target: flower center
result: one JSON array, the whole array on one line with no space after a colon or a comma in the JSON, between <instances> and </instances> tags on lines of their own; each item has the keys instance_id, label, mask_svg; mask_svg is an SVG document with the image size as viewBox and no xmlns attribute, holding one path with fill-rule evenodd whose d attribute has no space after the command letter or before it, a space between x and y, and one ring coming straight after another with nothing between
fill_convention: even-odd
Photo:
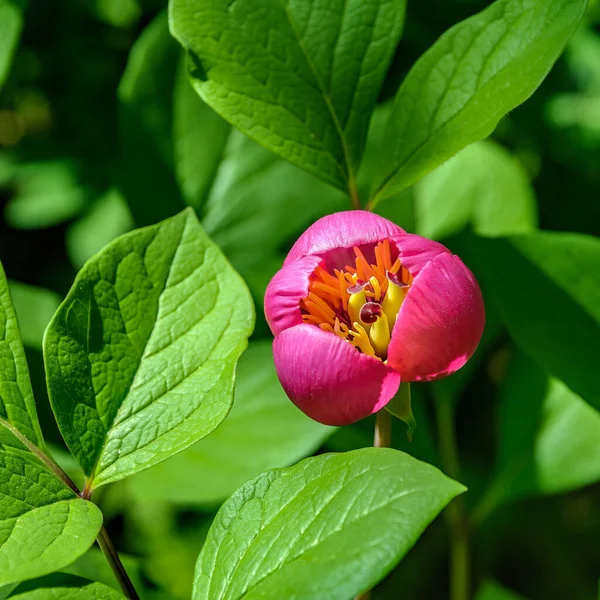
<instances>
[{"instance_id":1,"label":"flower center","mask_svg":"<svg viewBox=\"0 0 600 600\"><path fill-rule=\"evenodd\" d=\"M391 243L385 239L374 248L374 264L367 260L360 248L354 247L355 265L333 270L333 274L321 267L317 267L312 276L309 284L309 293L301 302L302 317L304 322L314 324L324 330L335 334L349 342L360 352L385 360L392 330L404 298L412 283L412 277L397 258L393 260Z\"/></svg>"}]
</instances>

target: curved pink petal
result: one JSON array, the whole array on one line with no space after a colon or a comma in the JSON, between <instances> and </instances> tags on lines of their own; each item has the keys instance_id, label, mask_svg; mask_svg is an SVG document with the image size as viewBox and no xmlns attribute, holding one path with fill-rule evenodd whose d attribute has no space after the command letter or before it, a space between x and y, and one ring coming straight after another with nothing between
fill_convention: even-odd
<instances>
[{"instance_id":1,"label":"curved pink petal","mask_svg":"<svg viewBox=\"0 0 600 600\"><path fill-rule=\"evenodd\" d=\"M325 256L334 251L342 249L351 249L355 246L374 244L385 239L391 238L405 233L403 229L386 219L369 211L354 210L331 214L318 220L301 235L293 246L285 260L284 265L307 255Z\"/></svg>"},{"instance_id":2,"label":"curved pink petal","mask_svg":"<svg viewBox=\"0 0 600 600\"><path fill-rule=\"evenodd\" d=\"M314 420L329 425L347 425L364 418L384 407L396 393L400 384L400 375L387 365L377 359L360 353L346 341L313 325L303 324L283 331L274 339L273 350L276 370L284 390L297 407Z\"/></svg>"},{"instance_id":3,"label":"curved pink petal","mask_svg":"<svg viewBox=\"0 0 600 600\"><path fill-rule=\"evenodd\" d=\"M278 335L283 330L303 323L300 308L300 301L308 295L309 283L310 276L319 265L323 263L322 259L314 256L308 256L286 265L275 274L266 289L264 305L265 317L274 336Z\"/></svg>"},{"instance_id":4,"label":"curved pink petal","mask_svg":"<svg viewBox=\"0 0 600 600\"><path fill-rule=\"evenodd\" d=\"M471 272L458 257L449 253L445 253L438 256L424 267L416 278L401 307L392 335L388 351L388 364L400 372L403 381L433 380L448 375L462 367L473 354L481 338L485 321L485 312L483 300L478 284Z\"/></svg>"},{"instance_id":5,"label":"curved pink petal","mask_svg":"<svg viewBox=\"0 0 600 600\"><path fill-rule=\"evenodd\" d=\"M427 264L441 254L451 254L450 250L441 244L432 240L413 234L406 233L402 235L394 236L391 240L396 246L399 252L399 257L403 266L407 269L412 276L416 277Z\"/></svg>"}]
</instances>

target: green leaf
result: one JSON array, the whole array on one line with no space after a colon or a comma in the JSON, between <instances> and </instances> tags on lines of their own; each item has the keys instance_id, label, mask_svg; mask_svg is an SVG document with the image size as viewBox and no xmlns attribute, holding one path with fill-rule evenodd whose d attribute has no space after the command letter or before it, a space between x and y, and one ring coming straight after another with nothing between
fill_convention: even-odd
<instances>
[{"instance_id":1,"label":"green leaf","mask_svg":"<svg viewBox=\"0 0 600 600\"><path fill-rule=\"evenodd\" d=\"M17 189L17 193L7 204L5 210L5 218L10 225L17 229L39 229L55 226L72 218L78 214L85 208L87 201L87 194L85 190L80 184L73 164L67 160L61 160L26 164L17 168L14 184Z\"/></svg>"},{"instance_id":2,"label":"green leaf","mask_svg":"<svg viewBox=\"0 0 600 600\"><path fill-rule=\"evenodd\" d=\"M13 56L18 44L23 24L23 18L22 13L16 2L9 0L0 0L0 90L9 73Z\"/></svg>"},{"instance_id":3,"label":"green leaf","mask_svg":"<svg viewBox=\"0 0 600 600\"><path fill-rule=\"evenodd\" d=\"M121 147L122 153L118 175L118 186L126 199L138 226L153 224L182 210L185 206L175 175L172 136L172 113L173 93L180 51L178 45L170 36L166 21L166 14L162 13L145 29L133 47L118 91L120 114Z\"/></svg>"},{"instance_id":4,"label":"green leaf","mask_svg":"<svg viewBox=\"0 0 600 600\"><path fill-rule=\"evenodd\" d=\"M540 232L532 234L493 240L464 235L457 239L456 250L473 269L483 287L484 297L495 304L502 319L516 343L548 373L564 382L574 392L600 410L600 380L597 376L597 351L600 343L600 240L585 235L562 233Z\"/></svg>"},{"instance_id":5,"label":"green leaf","mask_svg":"<svg viewBox=\"0 0 600 600\"><path fill-rule=\"evenodd\" d=\"M244 483L270 468L287 466L314 452L334 430L310 420L292 404L281 388L273 364L271 342L252 342L240 361L236 377L235 401L231 412L224 423L211 435L179 455L132 479L131 484L136 495L145 500L165 500L187 504L199 503L206 504L221 502Z\"/></svg>"},{"instance_id":6,"label":"green leaf","mask_svg":"<svg viewBox=\"0 0 600 600\"><path fill-rule=\"evenodd\" d=\"M170 29L188 52L190 75L195 88L208 104L239 129L269 149L341 189L355 189L355 173L363 150L369 118L401 32L404 18L405 0L319 0L309 3L274 0L215 0L208 3L200 0L175 0L170 3Z\"/></svg>"},{"instance_id":7,"label":"green leaf","mask_svg":"<svg viewBox=\"0 0 600 600\"><path fill-rule=\"evenodd\" d=\"M79 498L31 455L19 449L1 445L0 457L0 585L11 583L44 575L67 565L85 552L93 543L102 525L102 514L95 505Z\"/></svg>"},{"instance_id":8,"label":"green leaf","mask_svg":"<svg viewBox=\"0 0 600 600\"><path fill-rule=\"evenodd\" d=\"M66 578L64 575L59 577L49 577L37 582L32 582L28 585L19 586L9 598L16 600L124 600L124 596L113 589L101 583L87 581L80 578ZM31 584L35 584L34 588Z\"/></svg>"},{"instance_id":9,"label":"green leaf","mask_svg":"<svg viewBox=\"0 0 600 600\"><path fill-rule=\"evenodd\" d=\"M82 267L86 261L117 237L131 230L134 226L132 216L124 199L117 189L111 189L98 199L87 213L70 226L66 233L65 242L70 259L73 265L78 269Z\"/></svg>"},{"instance_id":10,"label":"green leaf","mask_svg":"<svg viewBox=\"0 0 600 600\"><path fill-rule=\"evenodd\" d=\"M501 586L496 582L488 580L481 585L475 597L475 600L524 600L524 597L509 590Z\"/></svg>"},{"instance_id":11,"label":"green leaf","mask_svg":"<svg viewBox=\"0 0 600 600\"><path fill-rule=\"evenodd\" d=\"M535 229L537 222L537 210L535 197L527 176L519 161L501 146L491 141L485 140L469 146L421 180L416 187L417 233L426 237L440 239L458 232L471 222L474 231L480 235L490 237L529 232Z\"/></svg>"},{"instance_id":12,"label":"green leaf","mask_svg":"<svg viewBox=\"0 0 600 600\"><path fill-rule=\"evenodd\" d=\"M0 430L4 429L1 423L4 419L35 445L43 447L44 443L42 434L39 424L24 350L22 344L17 320L2 265L0 264Z\"/></svg>"},{"instance_id":13,"label":"green leaf","mask_svg":"<svg viewBox=\"0 0 600 600\"><path fill-rule=\"evenodd\" d=\"M145 469L184 449L212 431L227 415L232 401L235 366L253 326L254 315L252 302L244 283L201 228L192 210L187 210L157 225L134 231L117 239L85 265L45 333L44 350L50 399L61 431L72 453L96 487Z\"/></svg>"},{"instance_id":14,"label":"green leaf","mask_svg":"<svg viewBox=\"0 0 600 600\"><path fill-rule=\"evenodd\" d=\"M485 10L449 29L414 65L398 91L388 127L379 180L374 201L408 186L471 143L486 137L493 131L501 118L532 95L549 71L578 25L586 9L587 0L498 0Z\"/></svg>"},{"instance_id":15,"label":"green leaf","mask_svg":"<svg viewBox=\"0 0 600 600\"><path fill-rule=\"evenodd\" d=\"M426 527L452 498L464 491L464 487L446 477L435 468L398 451L389 449L369 448L341 454L327 454L305 460L293 467L266 472L241 488L224 504L215 519L197 563L193 600L205 600L218 597L224 600L270 598L289 599L301 597L305 600L324 598L349 599L378 582L412 547Z\"/></svg>"},{"instance_id":16,"label":"green leaf","mask_svg":"<svg viewBox=\"0 0 600 600\"><path fill-rule=\"evenodd\" d=\"M531 360L518 353L511 362L507 377L502 390L500 419L501 429L498 464L497 468L499 481L512 499L535 493L547 494L569 491L600 480L600 413L587 404L560 381L549 377Z\"/></svg>"},{"instance_id":17,"label":"green leaf","mask_svg":"<svg viewBox=\"0 0 600 600\"><path fill-rule=\"evenodd\" d=\"M21 337L24 345L34 348L41 348L43 336L45 330L60 303L60 297L53 291L15 281L9 281L9 287L18 321L20 325Z\"/></svg>"}]
</instances>

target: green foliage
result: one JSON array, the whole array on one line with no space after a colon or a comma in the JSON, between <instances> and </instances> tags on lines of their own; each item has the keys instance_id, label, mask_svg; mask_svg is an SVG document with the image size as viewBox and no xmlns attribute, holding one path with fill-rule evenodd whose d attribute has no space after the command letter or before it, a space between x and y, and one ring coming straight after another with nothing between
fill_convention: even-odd
<instances>
[{"instance_id":1,"label":"green foliage","mask_svg":"<svg viewBox=\"0 0 600 600\"><path fill-rule=\"evenodd\" d=\"M493 240L471 237L466 238L466 243L460 245L480 279L515 341L549 373L559 379L595 408L600 409L600 381L596 375L596 352L600 344L600 272L597 267L600 260L600 241L591 237L574 234L540 232L538 233Z\"/></svg>"},{"instance_id":2,"label":"green foliage","mask_svg":"<svg viewBox=\"0 0 600 600\"><path fill-rule=\"evenodd\" d=\"M4 423L8 423L14 427L32 443L42 447L44 443L37 416L24 350L22 345L16 316L2 265L0 263L0 444L2 440Z\"/></svg>"},{"instance_id":3,"label":"green foliage","mask_svg":"<svg viewBox=\"0 0 600 600\"><path fill-rule=\"evenodd\" d=\"M498 0L485 10L448 30L416 63L404 81L396 97L387 130L387 136L383 146L386 150L375 192L377 198L406 187L466 146L491 134L501 117L527 99L541 83L581 20L587 5L587 0Z\"/></svg>"},{"instance_id":4,"label":"green foliage","mask_svg":"<svg viewBox=\"0 0 600 600\"><path fill-rule=\"evenodd\" d=\"M244 284L200 227L193 213L188 210L158 225L135 231L120 238L87 263L78 276L71 291L51 322L44 339L44 350L51 403L60 428L71 451L95 486L117 480L151 466L188 446L213 430L227 416L232 400L235 365L253 325L253 310Z\"/></svg>"},{"instance_id":5,"label":"green foliage","mask_svg":"<svg viewBox=\"0 0 600 600\"><path fill-rule=\"evenodd\" d=\"M507 500L534 493L554 493L568 491L600 480L600 449L597 444L600 437L600 414L558 380L549 377L530 359L518 354L511 362L501 398L500 426L501 432L497 470L498 488L507 491Z\"/></svg>"},{"instance_id":6,"label":"green foliage","mask_svg":"<svg viewBox=\"0 0 600 600\"><path fill-rule=\"evenodd\" d=\"M475 600L524 600L523 597L507 589L492 581L486 581L481 585L475 598Z\"/></svg>"},{"instance_id":7,"label":"green foliage","mask_svg":"<svg viewBox=\"0 0 600 600\"><path fill-rule=\"evenodd\" d=\"M64 578L47 578L46 582L43 580L35 583L35 587L29 586L20 586L9 598L16 600L123 600L124 597L113 589L100 583L90 582L83 579L74 579L65 581ZM21 590L25 587L30 588L23 591ZM58 579L58 581L52 581Z\"/></svg>"},{"instance_id":8,"label":"green foliage","mask_svg":"<svg viewBox=\"0 0 600 600\"><path fill-rule=\"evenodd\" d=\"M170 23L172 32L188 52L190 75L196 89L208 104L242 131L278 154L341 189L355 189L355 172L363 151L369 118L402 29L405 0L353 0L333 3L323 0L308 4L267 0L239 0L233 4L221 0L208 4L192 0L177 0L170 3Z\"/></svg>"},{"instance_id":9,"label":"green foliage","mask_svg":"<svg viewBox=\"0 0 600 600\"><path fill-rule=\"evenodd\" d=\"M49 290L10 280L9 287L20 328L21 338L25 346L36 348L41 348L43 336L45 330L53 315L60 304L60 297L55 293Z\"/></svg>"},{"instance_id":10,"label":"green foliage","mask_svg":"<svg viewBox=\"0 0 600 600\"><path fill-rule=\"evenodd\" d=\"M179 455L134 478L131 483L137 496L147 500L166 500L190 505L194 503L207 504L223 501L239 487L267 469L286 466L314 452L334 430L313 421L297 409L288 399L279 384L272 361L270 342L253 342L241 359L237 370L235 400L232 410L225 421L214 433Z\"/></svg>"},{"instance_id":11,"label":"green foliage","mask_svg":"<svg viewBox=\"0 0 600 600\"><path fill-rule=\"evenodd\" d=\"M535 197L523 167L509 152L497 144L485 140L468 146L457 155L422 179L416 186L416 232L426 237L438 239L457 233L470 223L475 232L483 236L493 237L533 231L537 223L537 211Z\"/></svg>"},{"instance_id":12,"label":"green foliage","mask_svg":"<svg viewBox=\"0 0 600 600\"><path fill-rule=\"evenodd\" d=\"M436 469L393 449L364 449L342 454L328 454L305 460L293 467L267 472L240 488L223 506L217 515L198 560L193 598L199 600L217 597L250 599L299 595L306 599L327 597L352 598L381 579L413 545L426 527L452 498L465 490L461 485L447 478Z\"/></svg>"},{"instance_id":13,"label":"green foliage","mask_svg":"<svg viewBox=\"0 0 600 600\"><path fill-rule=\"evenodd\" d=\"M23 17L19 6L15 0L0 0L0 90L8 75L13 57L21 32L23 24Z\"/></svg>"}]
</instances>

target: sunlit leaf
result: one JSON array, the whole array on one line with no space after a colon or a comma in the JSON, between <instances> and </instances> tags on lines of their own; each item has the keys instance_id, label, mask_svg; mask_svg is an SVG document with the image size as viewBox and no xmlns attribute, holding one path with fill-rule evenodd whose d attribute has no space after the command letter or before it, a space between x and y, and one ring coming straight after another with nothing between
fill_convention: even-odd
<instances>
[{"instance_id":1,"label":"sunlit leaf","mask_svg":"<svg viewBox=\"0 0 600 600\"><path fill-rule=\"evenodd\" d=\"M516 158L498 144L485 140L471 145L421 180L416 187L417 233L426 237L440 239L458 232L470 223L475 233L490 237L529 232L535 228L537 220L537 209L534 193L524 170Z\"/></svg>"},{"instance_id":2,"label":"sunlit leaf","mask_svg":"<svg viewBox=\"0 0 600 600\"><path fill-rule=\"evenodd\" d=\"M16 600L124 600L124 596L115 590L101 583L89 581L81 578L57 574L26 583L19 586L8 598Z\"/></svg>"},{"instance_id":3,"label":"sunlit leaf","mask_svg":"<svg viewBox=\"0 0 600 600\"><path fill-rule=\"evenodd\" d=\"M418 60L405 79L396 97L383 148L380 176L375 192L376 199L408 186L466 146L489 135L495 128L501 117L527 99L541 83L576 29L586 9L587 0L498 0L482 12L452 27Z\"/></svg>"},{"instance_id":4,"label":"sunlit leaf","mask_svg":"<svg viewBox=\"0 0 600 600\"><path fill-rule=\"evenodd\" d=\"M350 598L375 584L396 564L413 545L427 526L450 500L465 489L461 485L447 478L435 468L398 451L389 449L369 448L342 454L327 454L305 460L293 467L267 472L240 488L223 506L216 517L197 563L193 599L278 598L282 600L301 597L306 600L321 598Z\"/></svg>"},{"instance_id":5,"label":"sunlit leaf","mask_svg":"<svg viewBox=\"0 0 600 600\"><path fill-rule=\"evenodd\" d=\"M8 286L3 269L0 263L0 430L4 429L3 421L14 427L31 442L38 446L42 447L44 443L38 420L25 354L22 344L18 325Z\"/></svg>"},{"instance_id":6,"label":"sunlit leaf","mask_svg":"<svg viewBox=\"0 0 600 600\"><path fill-rule=\"evenodd\" d=\"M310 3L281 2L277 0L217 0L207 3L200 0L176 0L170 3L170 23L173 33L188 52L190 75L197 91L217 112L245 133L279 155L342 189L354 188L355 172L362 154L369 118L401 32L404 16L405 0L320 0Z\"/></svg>"},{"instance_id":7,"label":"sunlit leaf","mask_svg":"<svg viewBox=\"0 0 600 600\"><path fill-rule=\"evenodd\" d=\"M525 600L524 597L501 586L497 583L492 581L486 581L480 586L474 600Z\"/></svg>"},{"instance_id":8,"label":"sunlit leaf","mask_svg":"<svg viewBox=\"0 0 600 600\"><path fill-rule=\"evenodd\" d=\"M187 504L200 503L208 504L222 501L244 483L270 468L287 466L315 451L334 430L308 418L290 402L280 385L273 365L271 342L256 342L251 344L241 359L237 371L234 407L225 422L212 434L181 454L137 476L130 482L137 496L146 500L165 500Z\"/></svg>"},{"instance_id":9,"label":"sunlit leaf","mask_svg":"<svg viewBox=\"0 0 600 600\"><path fill-rule=\"evenodd\" d=\"M51 473L31 454L0 444L0 585L41 576L65 566L82 554L93 544L102 524L102 514L95 505L81 499Z\"/></svg>"},{"instance_id":10,"label":"sunlit leaf","mask_svg":"<svg viewBox=\"0 0 600 600\"><path fill-rule=\"evenodd\" d=\"M134 231L117 239L85 265L47 330L44 342L44 352L51 403L61 431L71 451L95 486L117 480L151 466L187 447L212 431L228 413L232 401L235 366L253 326L253 307L246 286L199 225L194 213L189 209L157 225Z\"/></svg>"}]
</instances>

